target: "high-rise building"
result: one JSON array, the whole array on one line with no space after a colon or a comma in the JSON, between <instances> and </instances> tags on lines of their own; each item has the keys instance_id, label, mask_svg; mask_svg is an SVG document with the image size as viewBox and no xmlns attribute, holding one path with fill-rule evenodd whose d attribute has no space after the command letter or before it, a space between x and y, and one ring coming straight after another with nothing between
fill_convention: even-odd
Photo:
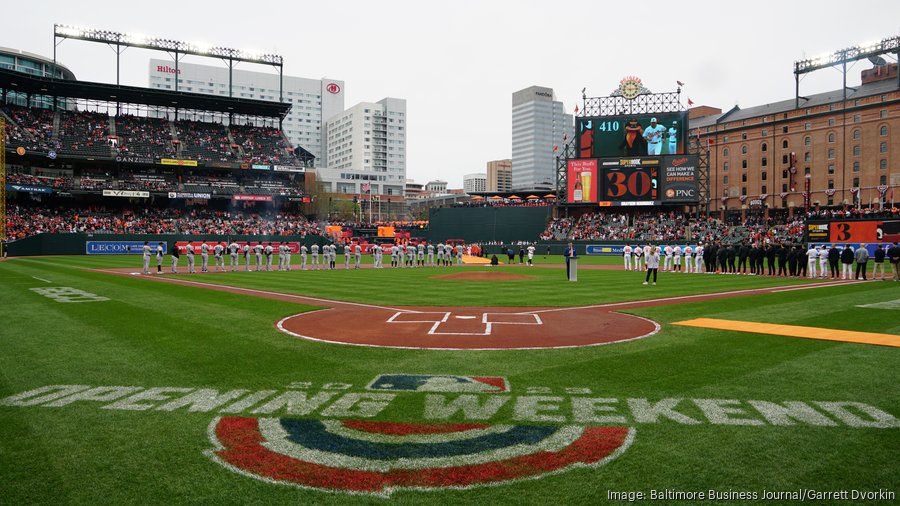
<instances>
[{"instance_id":1,"label":"high-rise building","mask_svg":"<svg viewBox=\"0 0 900 506\"><path fill-rule=\"evenodd\" d=\"M486 178L486 191L491 192L508 192L512 190L512 159L505 159L503 160L496 160L487 162Z\"/></svg>"},{"instance_id":2,"label":"high-rise building","mask_svg":"<svg viewBox=\"0 0 900 506\"><path fill-rule=\"evenodd\" d=\"M344 110L344 81L330 79L312 79L289 76L283 76L283 88L280 93L279 74L244 70L233 70L231 78L231 97L291 103L292 107L281 127L292 145L304 148L316 157L316 167L324 166L325 148L325 121ZM151 59L149 66L149 88L175 90L176 74L178 79L178 91L229 96L229 80L228 69L224 67L179 62L177 70L171 61ZM196 116L197 120L211 121L217 118ZM195 119L192 115L185 115L182 119Z\"/></svg>"},{"instance_id":3,"label":"high-rise building","mask_svg":"<svg viewBox=\"0 0 900 506\"><path fill-rule=\"evenodd\" d=\"M560 151L554 152L554 147L562 148L565 136L571 140L574 136L574 120L572 115L566 114L562 102L555 100L553 89L539 86L532 86L512 94L512 186L514 190L541 188L554 189L556 182L556 156Z\"/></svg>"},{"instance_id":4,"label":"high-rise building","mask_svg":"<svg viewBox=\"0 0 900 506\"><path fill-rule=\"evenodd\" d=\"M440 180L434 180L428 182L425 186L425 191L435 194L442 194L447 192L447 182Z\"/></svg>"},{"instance_id":5,"label":"high-rise building","mask_svg":"<svg viewBox=\"0 0 900 506\"><path fill-rule=\"evenodd\" d=\"M463 176L463 184L465 193L469 194L474 193L481 193L486 191L486 174L482 173L477 173L475 174L468 174Z\"/></svg>"},{"instance_id":6,"label":"high-rise building","mask_svg":"<svg viewBox=\"0 0 900 506\"><path fill-rule=\"evenodd\" d=\"M406 180L406 99L385 98L376 103L362 102L332 117L325 123L327 148L325 168L317 170L317 176L325 191L340 193L366 193L365 187L372 194L403 196Z\"/></svg>"}]
</instances>

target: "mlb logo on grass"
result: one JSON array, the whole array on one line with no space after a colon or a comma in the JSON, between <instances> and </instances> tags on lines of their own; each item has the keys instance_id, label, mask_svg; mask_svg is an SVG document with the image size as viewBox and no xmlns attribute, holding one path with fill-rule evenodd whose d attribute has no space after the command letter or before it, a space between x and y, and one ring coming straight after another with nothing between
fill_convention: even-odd
<instances>
[{"instance_id":1,"label":"mlb logo on grass","mask_svg":"<svg viewBox=\"0 0 900 506\"><path fill-rule=\"evenodd\" d=\"M376 377L366 388L370 390L393 391L438 392L463 392L498 393L510 391L507 380L502 377L477 377L450 375L425 375L403 374L383 374Z\"/></svg>"}]
</instances>

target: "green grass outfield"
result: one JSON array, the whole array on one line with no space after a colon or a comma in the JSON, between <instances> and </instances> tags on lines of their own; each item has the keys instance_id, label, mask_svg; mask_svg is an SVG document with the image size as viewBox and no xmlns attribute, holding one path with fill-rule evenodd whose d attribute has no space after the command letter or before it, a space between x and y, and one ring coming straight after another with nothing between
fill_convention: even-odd
<instances>
[{"instance_id":1,"label":"green grass outfield","mask_svg":"<svg viewBox=\"0 0 900 506\"><path fill-rule=\"evenodd\" d=\"M550 350L490 351L437 351L366 348L303 341L277 331L273 322L314 307L88 270L84 268L139 267L138 257L40 257L0 261L0 399L47 385L165 387L324 392L338 392L326 403L303 418L329 419L326 408L339 394L366 392L365 386L381 373L442 374L506 377L512 400L481 423L548 425L578 423L572 409L578 398L618 399L614 409L625 421L599 424L635 427L634 442L620 456L600 467L576 468L535 479L460 490L397 490L389 498L312 490L259 481L230 471L204 455L212 447L206 432L217 411L171 410L135 410L103 409L114 402L79 401L59 407L0 405L0 504L432 504L593 504L607 502L608 491L643 492L648 498L652 490L756 493L761 504L763 491L887 491L895 494L893 501L862 500L857 503L894 504L900 491L900 427L859 427L817 407L830 426L801 422L778 426L755 410L748 401L857 402L900 418L900 348L885 347L683 327L669 324L697 316L900 334L900 304L891 309L860 308L856 305L900 300L900 283L874 282L628 310L662 324L661 332L647 338L605 346ZM658 287L642 287L640 273L581 270L578 283L566 283L560 269L506 266L502 270L535 277L524 281L454 281L431 279L437 273L458 272L460 268L228 274L201 277L201 281L349 301L396 305L569 306L807 283L775 278L661 273ZM688 425L664 418L655 423L637 420L625 399L681 399L676 410L700 423ZM423 393L399 393L372 421L426 422ZM64 305L30 289L69 286L104 297L106 301ZM751 419L758 425L715 424L699 406L707 399L735 400L730 419ZM555 407L544 414L561 417L562 422L525 420L513 404L538 394ZM458 413L440 422L474 421ZM872 421L865 413L847 407L859 420ZM590 261L618 263L618 257Z\"/></svg>"}]
</instances>

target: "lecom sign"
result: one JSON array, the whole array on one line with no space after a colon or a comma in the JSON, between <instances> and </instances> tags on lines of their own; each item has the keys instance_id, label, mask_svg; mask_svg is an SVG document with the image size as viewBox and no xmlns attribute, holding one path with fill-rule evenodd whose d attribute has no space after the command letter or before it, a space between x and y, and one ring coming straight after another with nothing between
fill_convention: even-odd
<instances>
[{"instance_id":1,"label":"lecom sign","mask_svg":"<svg viewBox=\"0 0 900 506\"><path fill-rule=\"evenodd\" d=\"M341 88L338 84L334 83L329 83L325 88L329 93L336 94L340 93L341 89Z\"/></svg>"}]
</instances>

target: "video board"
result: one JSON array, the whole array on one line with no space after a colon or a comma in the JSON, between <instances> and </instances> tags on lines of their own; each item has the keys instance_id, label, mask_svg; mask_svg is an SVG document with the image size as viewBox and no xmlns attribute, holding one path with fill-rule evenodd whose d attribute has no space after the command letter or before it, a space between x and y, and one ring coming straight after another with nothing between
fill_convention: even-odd
<instances>
[{"instance_id":1,"label":"video board","mask_svg":"<svg viewBox=\"0 0 900 506\"><path fill-rule=\"evenodd\" d=\"M573 159L568 161L568 203L573 204L596 204L602 206L646 206L666 204L686 204L697 203L699 199L697 167L699 160L695 154L675 156L586 159Z\"/></svg>"},{"instance_id":2,"label":"video board","mask_svg":"<svg viewBox=\"0 0 900 506\"><path fill-rule=\"evenodd\" d=\"M577 157L584 158L629 157L673 155L685 154L687 147L687 135L688 127L687 112L673 112L669 113L623 115L603 117L576 117Z\"/></svg>"}]
</instances>

